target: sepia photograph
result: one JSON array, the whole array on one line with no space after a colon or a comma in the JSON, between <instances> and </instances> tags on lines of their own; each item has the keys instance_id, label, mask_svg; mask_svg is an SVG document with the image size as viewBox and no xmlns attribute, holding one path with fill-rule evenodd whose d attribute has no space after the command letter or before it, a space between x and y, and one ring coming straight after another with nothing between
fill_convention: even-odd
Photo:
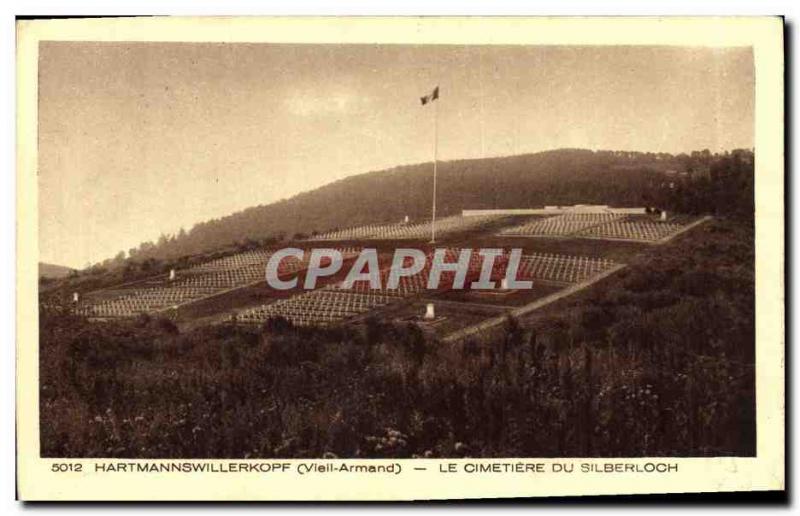
<instances>
[{"instance_id":1,"label":"sepia photograph","mask_svg":"<svg viewBox=\"0 0 800 516\"><path fill-rule=\"evenodd\" d=\"M764 266L782 271L782 182L767 203L780 210L777 226L756 200L756 178L782 178L782 156L767 177L756 138L757 53L753 44L658 43L450 41L240 41L82 38L38 39L32 67L35 165L31 173L32 263L38 263L32 304L25 315L38 339L17 344L35 350L35 412L31 413L37 457L51 460L52 471L85 474L218 471L195 460L234 460L239 472L287 460L297 472L378 475L443 472L532 474L559 469L529 460L592 459L563 465L564 474L679 475L679 458L759 460L759 420L756 316L757 288L758 223L780 241L780 254L758 255ZM783 328L774 326L771 347L783 354ZM782 355L769 365L782 379ZM783 414L768 413L783 434ZM435 461L416 469L407 459ZM780 37L779 19L768 27Z\"/></svg>"}]
</instances>

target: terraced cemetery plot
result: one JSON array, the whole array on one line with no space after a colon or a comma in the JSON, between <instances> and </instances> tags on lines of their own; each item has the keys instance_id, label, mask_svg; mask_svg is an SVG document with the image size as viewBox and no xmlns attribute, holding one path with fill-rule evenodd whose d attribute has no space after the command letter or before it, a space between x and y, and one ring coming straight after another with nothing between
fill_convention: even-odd
<instances>
[{"instance_id":1,"label":"terraced cemetery plot","mask_svg":"<svg viewBox=\"0 0 800 516\"><path fill-rule=\"evenodd\" d=\"M380 288L373 289L367 281L357 281L347 289L342 280L325 288L295 295L291 298L249 309L239 313L234 318L236 322L260 324L274 317L282 317L298 325L325 325L341 321L348 318L422 292L427 290L427 284L433 257L432 251L426 257L426 263L422 270L413 275L400 277L396 288L388 289L388 281L391 270L391 257L381 256L384 264L380 271ZM454 262L457 258L457 250L447 249L446 260ZM452 279L452 273L448 279L443 273L443 284ZM403 265L410 266L410 258Z\"/></svg>"},{"instance_id":2,"label":"terraced cemetery plot","mask_svg":"<svg viewBox=\"0 0 800 516\"><path fill-rule=\"evenodd\" d=\"M519 225L502 230L499 235L514 236L567 236L597 225L623 218L623 215L612 213L570 213L566 214L543 218L536 218Z\"/></svg>"},{"instance_id":3,"label":"terraced cemetery plot","mask_svg":"<svg viewBox=\"0 0 800 516\"><path fill-rule=\"evenodd\" d=\"M589 228L578 233L578 236L587 237L611 239L618 239L653 242L666 238L676 233L685 227L685 224L658 221L644 220L625 220L621 221L616 221L601 225Z\"/></svg>"},{"instance_id":4,"label":"terraced cemetery plot","mask_svg":"<svg viewBox=\"0 0 800 516\"><path fill-rule=\"evenodd\" d=\"M231 319L248 324L262 324L271 318L282 317L298 325L330 325L413 296L432 295L450 290L453 286L454 272L442 273L442 281L437 289L428 289L428 282L433 260L433 251L426 256L426 265L414 275L400 277L397 288L387 288L392 266L384 266L380 272L380 287L375 289L366 281L360 281L347 288L343 282L338 282L323 289L301 293L290 298L244 310ZM522 255L517 273L517 279L548 282L561 288L565 285L580 283L617 265L611 260L585 257L548 254ZM476 250L470 254L465 286L478 279L483 265L483 257ZM505 275L509 259L507 254L496 258L491 278L498 284ZM452 263L457 261L461 249L449 248L445 250L445 262ZM553 293L553 288L545 288L546 293ZM411 265L408 258L404 266ZM541 297L540 288L536 297Z\"/></svg>"},{"instance_id":5,"label":"terraced cemetery plot","mask_svg":"<svg viewBox=\"0 0 800 516\"><path fill-rule=\"evenodd\" d=\"M579 256L544 254L523 255L518 272L519 278L524 280L545 281L569 284L580 283L606 271L620 264L607 259Z\"/></svg>"},{"instance_id":6,"label":"terraced cemetery plot","mask_svg":"<svg viewBox=\"0 0 800 516\"><path fill-rule=\"evenodd\" d=\"M347 291L328 289L321 289L301 294L269 304L242 311L232 318L237 322L248 324L262 324L272 318L282 317L297 326L307 326L311 325L322 326L338 322L348 318L387 304L394 298L381 294L370 293L366 294Z\"/></svg>"},{"instance_id":7,"label":"terraced cemetery plot","mask_svg":"<svg viewBox=\"0 0 800 516\"><path fill-rule=\"evenodd\" d=\"M391 261L385 258L379 274L380 280L380 287L374 290L367 281L357 281L349 288L345 288L342 281L331 288L342 290L349 290L362 293L375 292L394 297L405 297L426 291L429 277L432 266L434 253L432 251L427 253L425 265L419 272L413 275L400 277L396 288L387 288L391 271ZM482 264L480 255L473 251L470 256L467 276L467 280L477 279ZM445 252L445 261L449 263L457 261L461 249L447 248ZM452 272L444 272L441 277L441 288L449 288L455 276ZM411 259L407 258L403 264L406 268L411 265Z\"/></svg>"},{"instance_id":8,"label":"terraced cemetery plot","mask_svg":"<svg viewBox=\"0 0 800 516\"><path fill-rule=\"evenodd\" d=\"M623 215L611 213L594 213L586 214L574 213L530 220L522 224L500 231L499 236L543 236L608 239L648 243L658 242L675 234L687 226L692 221L685 218L680 218L668 221L662 221L648 216L636 215Z\"/></svg>"},{"instance_id":9,"label":"terraced cemetery plot","mask_svg":"<svg viewBox=\"0 0 800 516\"><path fill-rule=\"evenodd\" d=\"M600 212L591 213L579 212L546 217L511 218L501 215L452 216L437 220L437 235L452 233L444 253L444 263L457 263L464 247L471 249L463 288L454 288L455 271L444 271L436 288L427 288L436 250L426 244L425 266L410 276L401 275L396 288L388 288L396 245L393 241L429 238L431 223L405 224L373 224L325 233L310 240L360 240L360 246L333 247L341 252L346 264L338 271L320 278L318 290L303 290L310 254L306 252L303 260L288 256L281 260L278 274L281 279L297 278L296 288L277 291L265 282L265 266L275 250L263 249L249 251L209 261L181 271L176 279L167 282L162 276L88 293L75 312L96 319L130 317L145 313L166 312L180 324L212 324L223 321L259 325L279 316L298 326L355 323L372 310L384 320L414 320L442 335L495 322L500 314L537 309L552 300L578 291L642 251L640 243L661 242L699 220L677 216L662 222L650 216ZM376 288L364 279L346 287L344 280L362 246L378 249L379 284ZM503 250L495 257L489 278L495 289L473 290L470 285L481 278L484 259L479 247ZM522 253L513 279L532 282L532 289L504 283L511 260L510 247ZM435 305L437 318L430 322L421 318L423 312L430 301ZM522 222L495 234L495 228L512 220ZM565 238L519 240L524 236ZM403 268L411 267L413 259L406 258ZM609 240L602 243L590 239Z\"/></svg>"},{"instance_id":10,"label":"terraced cemetery plot","mask_svg":"<svg viewBox=\"0 0 800 516\"><path fill-rule=\"evenodd\" d=\"M421 316L425 311L426 301L415 301L410 304L397 302L401 298L379 294L366 294L328 289L324 289L300 294L290 298L240 312L232 319L237 323L249 325L261 325L271 319L280 318L290 321L294 326L317 326L322 327L340 323L373 310L381 309L381 317L390 320L413 320L422 323ZM490 309L462 303L437 304L436 311L439 318L436 322L435 332L444 334L456 330L465 325L473 324L498 313L498 309Z\"/></svg>"},{"instance_id":11,"label":"terraced cemetery plot","mask_svg":"<svg viewBox=\"0 0 800 516\"><path fill-rule=\"evenodd\" d=\"M455 272L444 272L436 289L429 289L428 284L435 250L428 250L424 267L413 275L400 277L396 288L388 288L392 259L392 254L379 254L380 286L374 289L366 280L344 288L344 270L329 278L327 286L316 291L295 293L282 291L280 296L255 296L262 304L239 311L234 320L246 323L262 323L272 317L281 316L299 325L318 324L325 325L342 321L377 308L415 296L434 296L452 289ZM76 308L78 313L93 318L131 317L143 313L157 313L183 305L192 304L258 284L264 280L264 268L273 251L264 249L246 252L213 260L182 271L177 279L172 282L152 280L132 288L119 288L111 295L90 296ZM552 253L528 253L521 257L516 278L561 287L582 282L617 265L613 260ZM295 276L301 277L307 267L308 252L304 261L293 257L284 258L280 263L279 276L285 279ZM459 228L479 226L498 217L492 216L443 218L445 228ZM484 257L475 248L469 256L465 287L478 280L482 270ZM498 288L507 272L510 254L506 252L495 258L490 278ZM462 248L451 247L444 251L444 263L456 263ZM356 256L361 247L338 248L346 260ZM575 217L577 223L586 223L587 217ZM269 290L266 286L258 286L259 292ZM411 265L411 258L406 258L405 268Z\"/></svg>"},{"instance_id":12,"label":"terraced cemetery plot","mask_svg":"<svg viewBox=\"0 0 800 516\"><path fill-rule=\"evenodd\" d=\"M311 241L342 240L355 240L372 237L372 236L387 233L392 231L403 224L371 224L369 225L360 226L344 229L331 231L312 236L307 240Z\"/></svg>"},{"instance_id":13,"label":"terraced cemetery plot","mask_svg":"<svg viewBox=\"0 0 800 516\"><path fill-rule=\"evenodd\" d=\"M266 263L272 254L272 250L258 250L238 254L210 261L182 271L179 279L159 286L124 289L115 297L95 296L77 307L76 312L81 315L98 318L132 317L144 313L153 313L163 311L176 306L197 301L233 289L244 287L264 279ZM278 271L279 276L291 275L306 268L307 261L288 256L281 261ZM345 259L355 256L360 249L354 247L338 248Z\"/></svg>"},{"instance_id":14,"label":"terraced cemetery plot","mask_svg":"<svg viewBox=\"0 0 800 516\"><path fill-rule=\"evenodd\" d=\"M128 289L128 292L119 297L82 304L75 310L78 314L90 317L110 318L117 317L129 317L144 313L150 313L159 311L194 300L210 296L221 290L220 287L210 286L190 286L177 284L173 286L161 287Z\"/></svg>"},{"instance_id":15,"label":"terraced cemetery plot","mask_svg":"<svg viewBox=\"0 0 800 516\"><path fill-rule=\"evenodd\" d=\"M341 240L364 239L396 240L411 239L423 239L431 237L431 221L419 223L374 224L323 233L310 238L309 240ZM439 236L458 231L465 231L477 228L501 218L503 216L493 215L466 216L456 215L436 220L436 234Z\"/></svg>"},{"instance_id":16,"label":"terraced cemetery plot","mask_svg":"<svg viewBox=\"0 0 800 516\"><path fill-rule=\"evenodd\" d=\"M192 267L187 271L202 272L210 272L224 270L236 269L255 264L264 265L273 251L266 249L260 249L240 253L216 259Z\"/></svg>"}]
</instances>

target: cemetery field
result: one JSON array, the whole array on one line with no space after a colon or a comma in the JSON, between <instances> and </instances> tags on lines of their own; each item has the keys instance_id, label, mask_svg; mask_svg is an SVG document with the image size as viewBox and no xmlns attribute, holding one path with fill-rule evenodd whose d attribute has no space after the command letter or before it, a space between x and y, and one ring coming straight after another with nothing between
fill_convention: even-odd
<instances>
[{"instance_id":1,"label":"cemetery field","mask_svg":"<svg viewBox=\"0 0 800 516\"><path fill-rule=\"evenodd\" d=\"M532 306L543 310L542 299L555 299L560 291L572 298L582 286L591 284L596 277L619 274L618 270L649 255L667 251L669 246L652 246L653 240L686 228L698 218L677 216L663 223L653 216L634 216L612 213L574 213L551 216L453 216L443 218L435 245L422 238L431 224L372 224L330 231L286 246L304 249L303 259L291 257L280 262L279 276L282 280L297 278L297 286L286 291L273 288L265 282L265 266L275 249L253 249L192 265L174 272L86 293L75 310L91 319L133 318L142 314L167 318L184 328L231 322L257 327L279 317L295 325L327 327L352 324L359 325L368 317L419 324L427 333L441 337L498 315ZM504 254L496 260L491 279L499 287L489 292L449 288L452 273L444 273L444 283L432 291L426 286L435 249L446 249L447 262L455 261L461 249L472 249L466 287L478 277L483 259L477 252L480 248L502 249ZM311 252L315 248L338 249L344 256L342 267L332 275L319 277L314 290L303 289ZM415 275L402 278L396 290L386 288L394 253L397 248L416 248L427 255L425 267ZM343 282L359 253L366 248L377 249L380 288L374 289L365 281L348 288ZM508 254L512 248L522 253L516 279L532 282L532 288L499 288ZM432 303L436 317L431 321L420 318ZM639 240L605 237L636 234Z\"/></svg>"},{"instance_id":2,"label":"cemetery field","mask_svg":"<svg viewBox=\"0 0 800 516\"><path fill-rule=\"evenodd\" d=\"M535 287L524 295L513 293L488 301L482 294L451 290L428 292L409 280L404 295L351 292L330 287L312 292L268 293L258 283L184 306L194 318L173 326L157 316L118 318L100 321L43 311L41 319L41 454L45 457L206 458L235 457L266 458L339 457L497 457L576 456L601 457L754 456L755 447L753 230L746 222L713 219L660 246L644 246L635 254L629 244L589 240L574 244L581 254L558 253L565 247L524 248ZM508 313L595 278L593 271L614 271L596 283L519 317L507 318ZM226 312L270 307L292 300L277 312L282 318L249 323L223 319ZM388 449L374 446L391 429L408 437L402 446ZM448 339L449 335L499 319L500 323L463 339ZM573 282L534 281L537 276L573 276ZM435 318L423 319L428 303L435 303Z\"/></svg>"},{"instance_id":3,"label":"cemetery field","mask_svg":"<svg viewBox=\"0 0 800 516\"><path fill-rule=\"evenodd\" d=\"M435 309L446 306L453 313L446 324L435 325L435 335L445 336L451 328L458 329L458 325L478 323L483 313L493 315L499 310L517 308L558 292L572 285L583 282L611 267L621 263L602 257L524 250L518 274L519 279L532 281L532 289L497 289L485 292L447 288L447 281L452 281L452 275L444 273L444 287L434 290L427 290L428 268L413 276L402 280L397 291L387 289L388 270L393 256L382 252L379 256L382 289L373 290L364 282L355 284L353 289L342 288L341 284L352 261L345 262L342 270L321 280L319 290L307 291L299 287L288 291L275 291L262 282L183 306L177 312L177 320L182 323L219 314L228 315L215 320L230 320L245 324L264 324L269 318L283 317L298 325L328 325L356 323L369 315L388 320L398 320L397 316L388 314L397 306L402 307L403 317L409 317L408 306L414 306L413 310L424 310L427 302L433 303ZM468 282L477 279L477 265ZM426 298L426 304L413 303L415 299ZM300 270L298 283L302 284L305 274ZM464 316L456 316L459 307Z\"/></svg>"},{"instance_id":4,"label":"cemetery field","mask_svg":"<svg viewBox=\"0 0 800 516\"><path fill-rule=\"evenodd\" d=\"M511 249L516 248L522 249L524 254L543 253L577 256L588 256L596 258L605 258L618 262L625 263L649 247L645 244L636 242L595 240L580 238L563 237L555 238L535 238L529 239L508 237L492 234L477 233L465 235L461 238L450 240L447 244L455 247L490 248L494 247Z\"/></svg>"}]
</instances>

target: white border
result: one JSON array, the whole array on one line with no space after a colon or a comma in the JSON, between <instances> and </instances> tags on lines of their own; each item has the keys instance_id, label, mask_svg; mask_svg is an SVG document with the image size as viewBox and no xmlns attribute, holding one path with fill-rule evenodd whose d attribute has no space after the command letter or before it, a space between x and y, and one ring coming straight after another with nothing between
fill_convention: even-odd
<instances>
[{"instance_id":1,"label":"white border","mask_svg":"<svg viewBox=\"0 0 800 516\"><path fill-rule=\"evenodd\" d=\"M773 6L771 12L775 12L780 11L775 9L775 5L781 3L771 2L764 2L760 3L758 8L755 8L751 5L746 5L744 9L738 6L742 6L743 2L727 2L723 5L725 5L728 12L734 10L738 7L745 10L739 10L736 12L759 12L763 13L765 9L769 12L770 6ZM115 4L110 11L109 6L104 4L100 2L90 2L91 7L83 12L101 12L108 13L113 11L120 12L119 9L120 9L119 4ZM251 6L254 4L250 2L228 2L224 8L220 8L220 6L213 6L216 10L213 12L221 13L225 12L229 13L233 11L231 11L231 7L241 9L242 4ZM308 11L303 11L302 7L308 3L306 2L293 2L293 8L290 12L298 13L299 12L306 12ZM707 12L710 6L699 6L691 4L695 12L698 12L697 9L702 9ZM778 213L773 213L770 217L774 223L779 223L783 220L778 220ZM596 10L589 8L585 8L579 12L587 13L592 12L597 12ZM12 173L11 182L11 188L8 188L4 191L9 192L13 192L13 175ZM130 8L123 8L123 12L132 12ZM565 10L562 6L560 12L570 12L568 8ZM144 3L136 3L137 8L141 8ZM514 9L503 11L506 12L520 12ZM68 9L68 12L73 13L78 12L74 9ZM63 5L60 3L57 4L60 9L63 9ZM56 12L52 9L45 9L45 11L52 12ZM460 12L470 12L470 9L465 9ZM13 206L13 203L10 202L5 204L8 206ZM13 95L13 88L11 94L6 97L7 99ZM775 307L772 308L772 314L776 313L775 311ZM56 5L56 2L50 2L51 5ZM402 8L400 11L395 10L394 12L403 12ZM3 155L9 156L12 154L6 153ZM507 5L507 3L502 1L503 5ZM684 6L682 13L686 11ZM30 9L26 9L27 12L31 12ZM315 12L321 12L319 8ZM718 12L715 8L712 12ZM757 142L757 148L761 148ZM778 308L778 312L781 312L781 308ZM158 3L163 6L164 2ZM595 2L590 4L592 4L596 6ZM6 63L12 62L7 60ZM5 313L9 313L9 311L5 311ZM680 6L681 3L676 3ZM237 12L243 12L241 11L234 11ZM686 1L685 4L689 4ZM583 3L584 6L587 3ZM682 9L679 6L678 9ZM5 262L9 264L9 261ZM675 6L674 2L672 5ZM343 12L341 11L335 11L338 12ZM184 10L183 12L188 12ZM761 442L761 439L758 441ZM767 273L770 271L766 271ZM502 7L499 8L502 9ZM766 315L769 316L769 314Z\"/></svg>"}]
</instances>

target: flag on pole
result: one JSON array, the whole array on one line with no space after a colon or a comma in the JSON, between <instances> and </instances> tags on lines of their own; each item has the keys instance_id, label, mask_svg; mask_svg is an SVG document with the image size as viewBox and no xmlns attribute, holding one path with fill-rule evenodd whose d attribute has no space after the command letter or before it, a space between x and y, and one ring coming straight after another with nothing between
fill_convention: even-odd
<instances>
[{"instance_id":1,"label":"flag on pole","mask_svg":"<svg viewBox=\"0 0 800 516\"><path fill-rule=\"evenodd\" d=\"M432 92L431 94L421 97L420 96L421 103L423 106L430 102L431 102L439 98L439 88L437 85Z\"/></svg>"},{"instance_id":2,"label":"flag on pole","mask_svg":"<svg viewBox=\"0 0 800 516\"><path fill-rule=\"evenodd\" d=\"M434 110L433 120L434 124L433 138L434 136L433 155L433 172L432 205L431 230L431 243L435 242L436 234L436 189L438 150L438 108ZM421 104L423 106L436 100L439 98L439 86L437 85L430 94L420 97Z\"/></svg>"}]
</instances>

